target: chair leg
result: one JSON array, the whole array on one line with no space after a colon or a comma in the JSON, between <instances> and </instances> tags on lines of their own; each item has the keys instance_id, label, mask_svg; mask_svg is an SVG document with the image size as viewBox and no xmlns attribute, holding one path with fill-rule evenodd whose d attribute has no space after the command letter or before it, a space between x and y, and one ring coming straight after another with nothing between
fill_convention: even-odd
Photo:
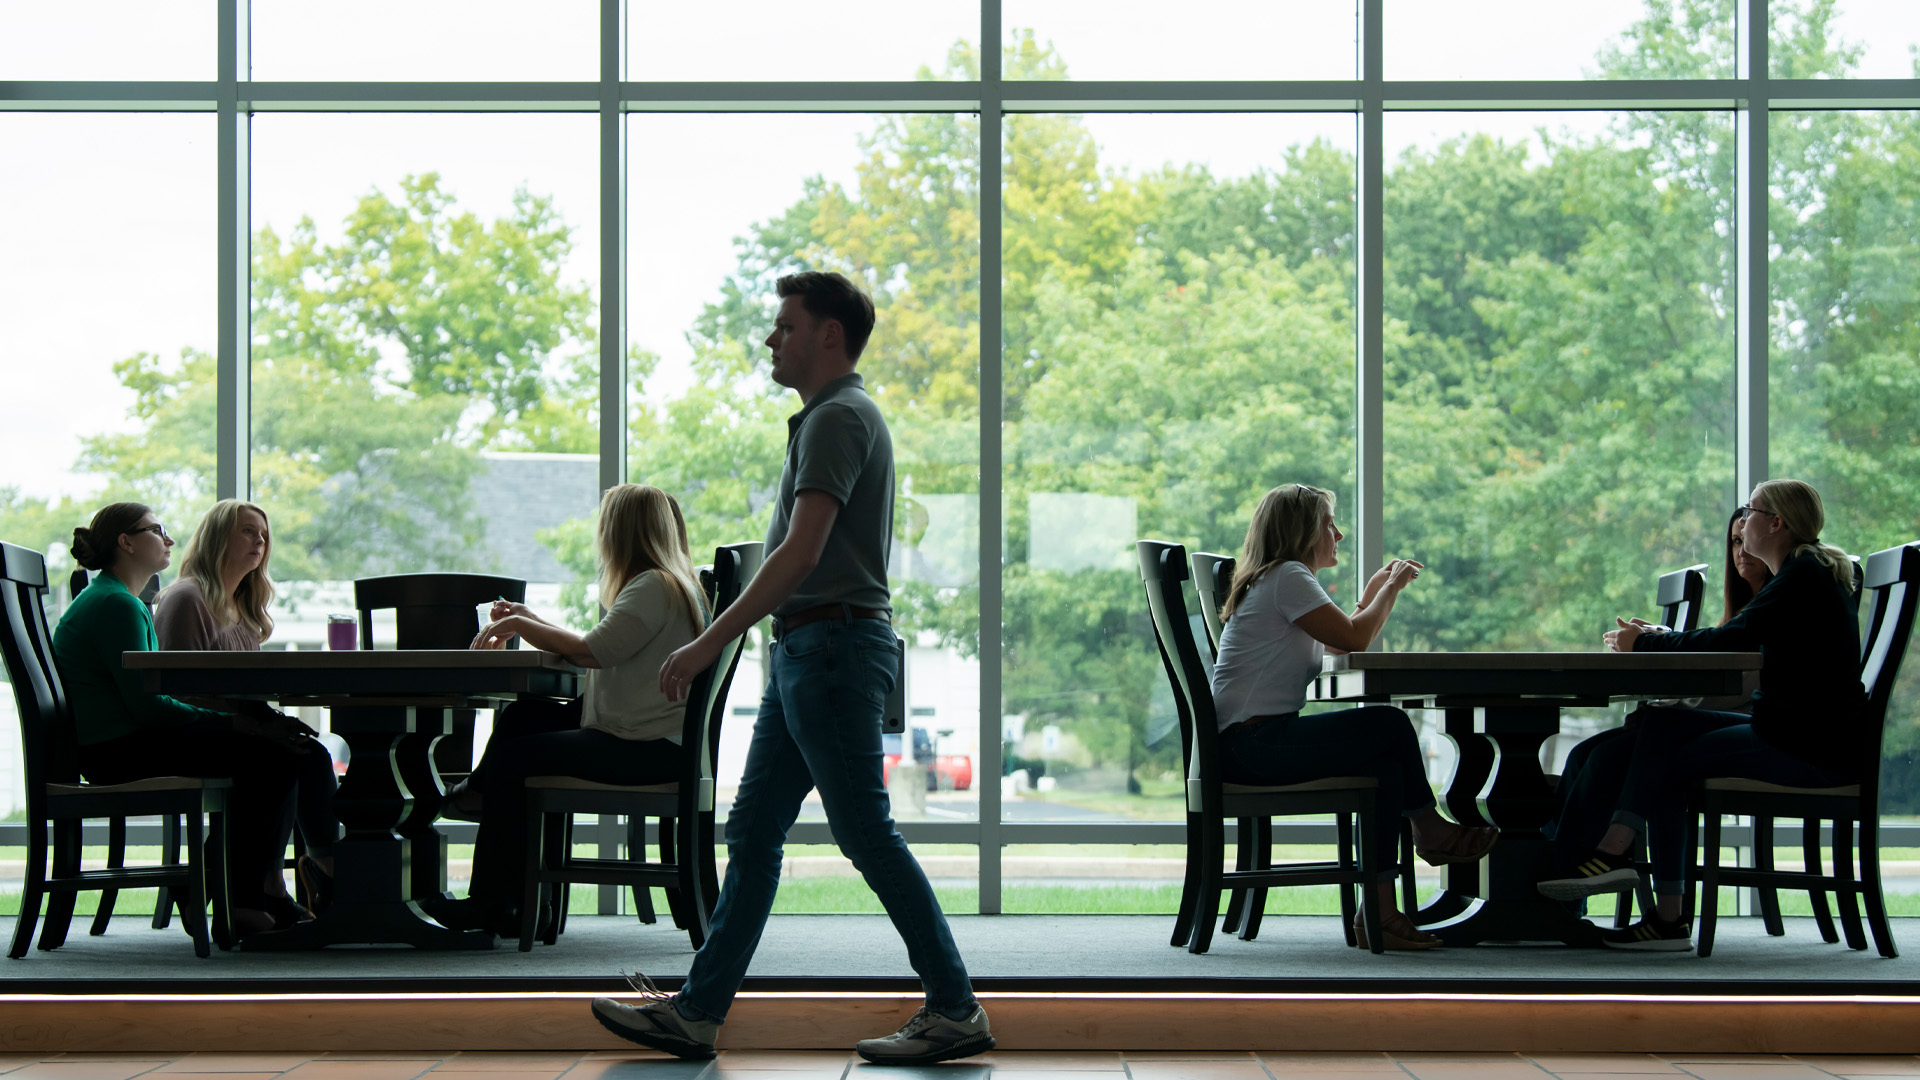
<instances>
[{"instance_id":1,"label":"chair leg","mask_svg":"<svg viewBox=\"0 0 1920 1080\"><path fill-rule=\"evenodd\" d=\"M644 828L646 819L638 815L627 815L627 839L626 858L629 863L638 864L645 862L646 849ZM642 924L652 924L658 920L653 906L651 888L636 883L630 888L635 915Z\"/></svg>"},{"instance_id":2,"label":"chair leg","mask_svg":"<svg viewBox=\"0 0 1920 1080\"><path fill-rule=\"evenodd\" d=\"M658 819L656 824L661 864L666 865L678 865L685 853L680 843L680 830L677 819L663 817ZM692 925L692 920L684 893L676 887L670 887L664 890L672 920L676 929L689 930Z\"/></svg>"},{"instance_id":3,"label":"chair leg","mask_svg":"<svg viewBox=\"0 0 1920 1080\"><path fill-rule=\"evenodd\" d=\"M553 945L564 930L571 898L572 882L564 880L563 869L573 859L574 817L571 813L557 814L559 845L548 855L555 867L562 869L562 875L551 882L553 910L553 917L549 924L548 932L542 939L544 944Z\"/></svg>"},{"instance_id":4,"label":"chair leg","mask_svg":"<svg viewBox=\"0 0 1920 1080\"><path fill-rule=\"evenodd\" d=\"M1242 923L1239 936L1242 940L1252 941L1257 938L1268 893L1267 887L1259 886L1244 890L1246 898L1242 913ZM1272 868L1272 819L1265 817L1253 818L1253 836L1251 868L1257 870L1267 870Z\"/></svg>"},{"instance_id":5,"label":"chair leg","mask_svg":"<svg viewBox=\"0 0 1920 1080\"><path fill-rule=\"evenodd\" d=\"M1254 868L1255 830L1255 818L1241 817L1236 820L1237 831L1235 872L1245 872ZM1221 929L1222 933L1233 934L1241 928L1248 898L1246 889L1234 888L1229 890Z\"/></svg>"},{"instance_id":6,"label":"chair leg","mask_svg":"<svg viewBox=\"0 0 1920 1080\"><path fill-rule=\"evenodd\" d=\"M77 875L81 865L82 822L75 820L53 822L52 879L56 881ZM49 951L64 944L76 903L77 893L69 888L48 894L47 912L38 947L41 951Z\"/></svg>"},{"instance_id":7,"label":"chair leg","mask_svg":"<svg viewBox=\"0 0 1920 1080\"><path fill-rule=\"evenodd\" d=\"M1224 819L1216 815L1201 815L1203 832L1200 873L1197 887L1192 939L1188 945L1189 953L1202 954L1209 949L1220 907L1224 865Z\"/></svg>"},{"instance_id":8,"label":"chair leg","mask_svg":"<svg viewBox=\"0 0 1920 1080\"><path fill-rule=\"evenodd\" d=\"M207 813L209 841L201 848L204 858L200 877L212 908L211 937L221 951L231 951L236 939L232 921L228 818L225 809Z\"/></svg>"},{"instance_id":9,"label":"chair leg","mask_svg":"<svg viewBox=\"0 0 1920 1080\"><path fill-rule=\"evenodd\" d=\"M1819 819L1803 820L1803 869L1810 875L1825 877L1825 863L1820 836L1821 828ZM1822 940L1828 943L1836 943L1840 940L1827 899L1827 890L1816 882L1809 890L1810 905Z\"/></svg>"},{"instance_id":10,"label":"chair leg","mask_svg":"<svg viewBox=\"0 0 1920 1080\"><path fill-rule=\"evenodd\" d=\"M1200 815L1189 811L1186 816L1186 860L1182 891L1173 931L1169 944L1176 948L1188 946L1191 940L1197 906L1205 829Z\"/></svg>"},{"instance_id":11,"label":"chair leg","mask_svg":"<svg viewBox=\"0 0 1920 1080\"><path fill-rule=\"evenodd\" d=\"M1774 843L1773 816L1754 816L1753 821L1753 845L1755 870L1769 872L1774 869ZM1771 936L1784 936L1785 932L1780 913L1777 888L1762 886L1756 890L1759 911L1766 931Z\"/></svg>"},{"instance_id":12,"label":"chair leg","mask_svg":"<svg viewBox=\"0 0 1920 1080\"><path fill-rule=\"evenodd\" d=\"M698 843L697 866L702 886L701 901L703 908L703 916L710 924L720 890L716 857L716 814L712 811L699 811L696 816L698 827L696 834Z\"/></svg>"},{"instance_id":13,"label":"chair leg","mask_svg":"<svg viewBox=\"0 0 1920 1080\"><path fill-rule=\"evenodd\" d=\"M1343 812L1335 815L1337 838L1336 861L1342 870L1353 870L1357 865L1355 858L1353 822L1351 814ZM1359 939L1354 930L1355 915L1358 910L1354 886L1342 884L1340 888L1342 930L1348 947L1357 947Z\"/></svg>"},{"instance_id":14,"label":"chair leg","mask_svg":"<svg viewBox=\"0 0 1920 1080\"><path fill-rule=\"evenodd\" d=\"M308 892L305 879L297 871L300 859L306 854L307 849L305 841L299 829L296 826L290 839L293 852L293 857L287 861L283 869L292 869L296 871L294 875L294 894L296 901L304 907L311 909L313 905L311 896Z\"/></svg>"},{"instance_id":15,"label":"chair leg","mask_svg":"<svg viewBox=\"0 0 1920 1080\"><path fill-rule=\"evenodd\" d=\"M1368 855L1373 849L1375 830L1384 824L1375 820L1371 808L1358 811L1357 865L1363 871L1361 885L1360 905L1370 952L1381 955L1385 951L1380 892L1376 885L1378 869L1369 862Z\"/></svg>"},{"instance_id":16,"label":"chair leg","mask_svg":"<svg viewBox=\"0 0 1920 1080\"><path fill-rule=\"evenodd\" d=\"M206 862L202 814L196 813L189 816L186 831L187 854L189 873L187 904L182 911L182 922L193 941L195 955L203 959L210 956L210 935L206 917L207 901Z\"/></svg>"},{"instance_id":17,"label":"chair leg","mask_svg":"<svg viewBox=\"0 0 1920 1080\"><path fill-rule=\"evenodd\" d=\"M537 808L528 808L526 822L526 842L523 854L523 888L521 900L521 922L518 951L530 953L537 928L537 920L543 883L543 868L553 863L552 853L545 851L548 834L548 815Z\"/></svg>"},{"instance_id":18,"label":"chair leg","mask_svg":"<svg viewBox=\"0 0 1920 1080\"><path fill-rule=\"evenodd\" d=\"M45 893L47 849L47 823L43 818L28 821L28 836L27 855L24 870L21 904L8 956L13 959L21 959L27 955L40 914L41 904Z\"/></svg>"},{"instance_id":19,"label":"chair leg","mask_svg":"<svg viewBox=\"0 0 1920 1080\"><path fill-rule=\"evenodd\" d=\"M108 847L106 866L110 869L120 869L125 867L126 831L126 818L114 817L108 820ZM101 936L105 934L115 907L119 889L103 889L99 898L95 916L89 928L89 936Z\"/></svg>"},{"instance_id":20,"label":"chair leg","mask_svg":"<svg viewBox=\"0 0 1920 1080\"><path fill-rule=\"evenodd\" d=\"M1867 946L1864 929L1859 914L1857 897L1860 887L1855 868L1853 845L1854 823L1850 820L1835 820L1834 825L1834 863L1836 883L1835 896L1846 943L1851 950L1864 950Z\"/></svg>"},{"instance_id":21,"label":"chair leg","mask_svg":"<svg viewBox=\"0 0 1920 1080\"><path fill-rule=\"evenodd\" d=\"M1700 895L1700 924L1697 947L1697 956L1705 958L1711 955L1717 916L1722 818L1719 806L1709 803L1703 814L1705 820Z\"/></svg>"},{"instance_id":22,"label":"chair leg","mask_svg":"<svg viewBox=\"0 0 1920 1080\"><path fill-rule=\"evenodd\" d=\"M1419 910L1419 900L1415 865L1415 856L1410 819L1403 817L1401 829L1400 867L1403 910L1411 917Z\"/></svg>"},{"instance_id":23,"label":"chair leg","mask_svg":"<svg viewBox=\"0 0 1920 1080\"><path fill-rule=\"evenodd\" d=\"M681 902L686 911L688 924L686 928L693 949L697 952L703 945L709 932L708 911L705 900L697 860L693 857L698 847L696 836L698 823L696 818L682 818L677 821L677 828L681 831L680 858L677 864Z\"/></svg>"},{"instance_id":24,"label":"chair leg","mask_svg":"<svg viewBox=\"0 0 1920 1080\"><path fill-rule=\"evenodd\" d=\"M1876 815L1863 818L1859 842L1861 895L1879 954L1885 958L1894 958L1898 956L1885 908L1880 869L1880 856L1877 833L1878 821Z\"/></svg>"},{"instance_id":25,"label":"chair leg","mask_svg":"<svg viewBox=\"0 0 1920 1080\"><path fill-rule=\"evenodd\" d=\"M177 815L167 814L161 816L161 838L160 865L175 866L180 864L179 853L181 826ZM170 925L174 901L170 887L162 886L158 889L151 923L152 929L165 929Z\"/></svg>"}]
</instances>

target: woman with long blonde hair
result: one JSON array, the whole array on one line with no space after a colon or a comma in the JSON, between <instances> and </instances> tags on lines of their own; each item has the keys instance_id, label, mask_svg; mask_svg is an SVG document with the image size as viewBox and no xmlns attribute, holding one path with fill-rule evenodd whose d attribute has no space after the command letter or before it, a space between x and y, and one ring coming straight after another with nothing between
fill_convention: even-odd
<instances>
[{"instance_id":1,"label":"woman with long blonde hair","mask_svg":"<svg viewBox=\"0 0 1920 1080\"><path fill-rule=\"evenodd\" d=\"M259 505L236 499L226 499L207 510L186 546L177 580L157 596L153 617L159 649L173 651L257 651L274 630L269 607L276 593L269 571L273 539L268 515ZM332 848L341 828L331 809L338 783L331 755L320 748L296 758L297 781L288 793L289 810L306 849L296 867L316 908L324 907L331 898L333 869ZM281 715L263 701L196 700L196 704L271 724Z\"/></svg>"},{"instance_id":2,"label":"woman with long blonde hair","mask_svg":"<svg viewBox=\"0 0 1920 1080\"><path fill-rule=\"evenodd\" d=\"M685 705L668 699L658 688L657 672L668 655L693 639L706 625L707 613L693 570L684 520L677 502L658 487L623 483L603 495L596 531L601 568L598 594L604 613L597 626L583 634L547 621L521 603L496 602L489 623L472 642L475 649L502 648L513 636L586 669L580 697L566 702L531 699L516 702L497 713L494 732L465 792L469 804L477 791L479 829L468 898L433 913L450 925L518 936L524 866L526 777L557 774L609 784L638 785L669 782L677 777L684 751L680 744Z\"/></svg>"},{"instance_id":3,"label":"woman with long blonde hair","mask_svg":"<svg viewBox=\"0 0 1920 1080\"><path fill-rule=\"evenodd\" d=\"M1737 777L1796 787L1832 787L1855 782L1866 719L1853 567L1845 552L1820 538L1827 520L1819 493L1804 481L1783 479L1760 482L1736 515L1742 550L1773 574L1738 613L1718 626L1668 633L1637 620L1616 619L1619 628L1604 635L1612 651L1759 651L1764 658L1749 714L1677 706L1644 709L1622 790L1613 802L1611 823L1590 856L1538 885L1543 895L1572 900L1636 885L1641 877L1628 854L1642 837L1650 850L1657 908L1631 927L1601 933L1610 947L1644 951L1688 951L1693 944L1682 906L1688 858L1686 799L1695 782L1708 777Z\"/></svg>"},{"instance_id":4,"label":"woman with long blonde hair","mask_svg":"<svg viewBox=\"0 0 1920 1080\"><path fill-rule=\"evenodd\" d=\"M1375 843L1361 858L1377 880L1386 948L1415 950L1436 947L1440 939L1419 930L1396 906L1393 886L1398 873L1399 817L1410 819L1417 852L1431 864L1477 860L1494 845L1497 829L1468 829L1439 815L1413 725L1403 710L1385 705L1302 716L1306 690L1327 652L1364 652L1378 636L1400 593L1424 568L1414 560L1393 560L1370 577L1356 610L1350 615L1333 602L1314 574L1337 564L1337 544L1345 537L1334 521L1334 494L1310 485L1285 484L1268 491L1255 511L1222 613L1224 623L1212 684L1216 704L1222 775L1228 783L1284 786L1332 776L1369 776L1377 779Z\"/></svg>"}]
</instances>

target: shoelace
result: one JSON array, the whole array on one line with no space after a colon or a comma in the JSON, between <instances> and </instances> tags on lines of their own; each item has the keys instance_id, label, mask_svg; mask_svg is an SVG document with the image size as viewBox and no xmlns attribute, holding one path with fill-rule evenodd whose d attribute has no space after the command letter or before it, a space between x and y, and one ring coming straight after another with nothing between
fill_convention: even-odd
<instances>
[{"instance_id":1,"label":"shoelace","mask_svg":"<svg viewBox=\"0 0 1920 1080\"><path fill-rule=\"evenodd\" d=\"M672 996L663 991L646 976L642 973L637 971L623 975L626 982L642 998L651 1001L669 1001Z\"/></svg>"},{"instance_id":2,"label":"shoelace","mask_svg":"<svg viewBox=\"0 0 1920 1080\"><path fill-rule=\"evenodd\" d=\"M932 1024L932 1015L929 1007L923 1005L896 1034L896 1037L911 1037Z\"/></svg>"}]
</instances>

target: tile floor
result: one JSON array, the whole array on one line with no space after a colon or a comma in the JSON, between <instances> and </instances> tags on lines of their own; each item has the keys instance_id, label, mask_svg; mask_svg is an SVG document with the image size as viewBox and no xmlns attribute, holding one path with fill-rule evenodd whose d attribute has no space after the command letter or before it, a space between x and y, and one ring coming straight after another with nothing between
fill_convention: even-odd
<instances>
[{"instance_id":1,"label":"tile floor","mask_svg":"<svg viewBox=\"0 0 1920 1080\"><path fill-rule=\"evenodd\" d=\"M340 1052L317 1055L213 1053L175 1055L130 1053L0 1054L0 1075L6 1080L376 1080L935 1080L1368 1080L1391 1077L1418 1080L1624 1080L1658 1076L1704 1080L1796 1080L1920 1078L1920 1056L1865 1056L1698 1054L1548 1054L1132 1052L998 1052L975 1059L919 1069L877 1068L841 1052L765 1051L725 1052L713 1063L681 1062L663 1055L637 1050L582 1053L424 1053Z\"/></svg>"}]
</instances>

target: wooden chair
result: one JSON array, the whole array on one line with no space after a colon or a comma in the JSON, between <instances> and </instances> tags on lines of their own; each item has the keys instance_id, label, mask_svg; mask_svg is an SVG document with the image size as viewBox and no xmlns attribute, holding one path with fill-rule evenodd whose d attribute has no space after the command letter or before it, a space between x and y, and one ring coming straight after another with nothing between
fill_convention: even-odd
<instances>
[{"instance_id":1,"label":"wooden chair","mask_svg":"<svg viewBox=\"0 0 1920 1080\"><path fill-rule=\"evenodd\" d=\"M186 897L180 911L199 958L210 956L210 939L226 950L232 941L225 862L227 806L231 780L156 776L115 786L86 784L78 776L77 729L54 659L44 606L48 581L43 557L38 552L0 542L0 606L6 615L0 646L18 707L27 799L28 846L21 904L9 956L24 958L46 898L46 923L38 945L41 950L57 949L65 940L79 892L158 887ZM187 820L188 849L185 863L168 861L156 866L81 870L82 825L86 819L106 818L119 824L123 846L125 818L144 815L179 816ZM211 934L206 914L209 898L214 909ZM51 872L48 866L48 832L52 833Z\"/></svg>"},{"instance_id":2,"label":"wooden chair","mask_svg":"<svg viewBox=\"0 0 1920 1080\"><path fill-rule=\"evenodd\" d=\"M1191 556L1192 576L1208 641L1210 658L1216 662L1224 624L1220 614L1230 590L1237 563L1234 557L1216 553L1198 552ZM1225 933L1237 933L1244 941L1256 938L1267 890L1260 888L1251 891L1252 915L1248 916L1249 891L1237 889L1230 892L1222 927ZM1401 890L1404 909L1410 913L1418 908L1418 894L1411 825L1403 819L1401 823ZM1240 818L1237 823L1239 841L1236 845L1236 871L1247 871L1253 867L1253 853L1259 837L1264 836L1271 847L1271 821L1257 822L1251 818Z\"/></svg>"},{"instance_id":3,"label":"wooden chair","mask_svg":"<svg viewBox=\"0 0 1920 1080\"><path fill-rule=\"evenodd\" d=\"M1861 782L1829 788L1799 788L1734 777L1706 779L1694 792L1690 812L1705 815L1702 841L1706 857L1696 871L1701 896L1698 956L1711 955L1717 916L1717 888L1722 884L1834 893L1850 949L1867 948L1854 897L1862 899L1879 954L1890 959L1898 955L1886 913L1879 864L1879 787L1883 728L1899 667L1907 649L1920 597L1920 540L1874 553L1865 562L1864 585L1870 601L1862 674L1867 721L1855 753ZM1753 868L1720 866L1721 818L1727 814L1750 815L1755 821ZM1802 819L1806 869L1797 871L1773 868L1771 820L1784 817ZM1821 859L1819 821L1833 821L1834 872L1825 874ZM1859 869L1856 877L1853 851L1855 823L1859 826ZM1829 923L1821 929L1826 941L1836 941ZM1768 925L1769 933L1778 936L1785 931Z\"/></svg>"},{"instance_id":4,"label":"wooden chair","mask_svg":"<svg viewBox=\"0 0 1920 1080\"><path fill-rule=\"evenodd\" d=\"M643 889L665 888L676 926L686 931L695 950L705 941L719 887L715 857L715 762L723 717L743 638L728 640L714 664L695 679L689 688L682 730L683 772L674 783L634 786L605 784L561 776L528 777L526 868L520 951L531 950L543 890L555 908L544 942L553 945L562 929L571 883L624 885L635 890L636 908L650 913L651 905L640 902ZM629 827L627 859L576 858L572 851L572 815L585 813L628 815ZM713 568L713 612L716 617L737 599L760 566L763 544L748 541L717 548ZM640 824L648 817L659 818L659 862L647 862Z\"/></svg>"},{"instance_id":5,"label":"wooden chair","mask_svg":"<svg viewBox=\"0 0 1920 1080\"><path fill-rule=\"evenodd\" d=\"M1371 807L1377 782L1369 777L1331 777L1296 785L1252 786L1225 783L1221 778L1215 712L1208 673L1188 621L1184 586L1189 574L1187 554L1181 545L1145 539L1136 543L1157 645L1176 700L1186 761L1187 863L1180 908L1170 944L1199 954L1209 949L1222 888L1258 889L1282 885L1339 884L1344 929L1349 945L1357 943L1352 926L1356 887L1371 952L1384 951L1378 896L1365 855L1376 827ZM1338 853L1335 861L1271 866L1271 819L1276 816L1333 815L1338 827ZM1245 870L1224 871L1224 821L1229 817L1254 820L1252 865ZM1249 905L1243 938L1258 932L1259 906ZM1358 859L1352 828L1359 820Z\"/></svg>"}]
</instances>

